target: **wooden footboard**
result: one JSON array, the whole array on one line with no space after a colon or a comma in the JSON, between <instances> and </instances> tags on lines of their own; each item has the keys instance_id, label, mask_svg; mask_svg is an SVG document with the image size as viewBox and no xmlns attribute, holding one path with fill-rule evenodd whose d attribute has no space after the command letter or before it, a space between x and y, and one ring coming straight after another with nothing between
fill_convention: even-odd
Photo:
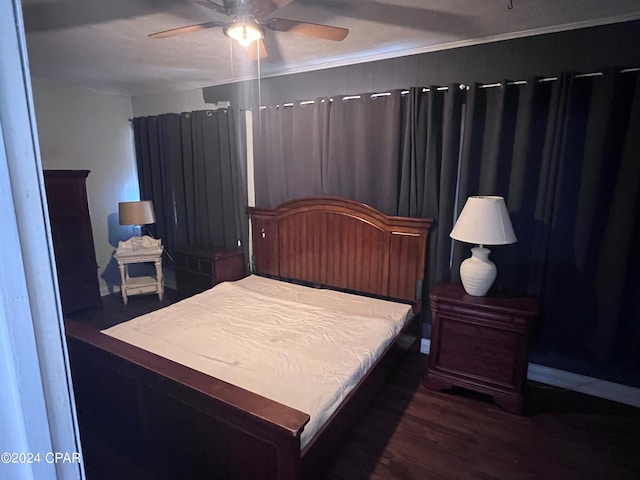
<instances>
[{"instance_id":1,"label":"wooden footboard","mask_svg":"<svg viewBox=\"0 0 640 480\"><path fill-rule=\"evenodd\" d=\"M234 479L247 478L276 479L300 479L300 435L310 416L306 414L143 350L73 321L66 325L68 347L81 432L87 427L104 439L124 447L138 456L147 456L157 462L166 462L166 468L174 469L180 478Z\"/></svg>"},{"instance_id":2,"label":"wooden footboard","mask_svg":"<svg viewBox=\"0 0 640 480\"><path fill-rule=\"evenodd\" d=\"M68 321L66 327L68 348L81 432L89 430L103 440L129 452L137 458L144 458L175 474L175 478L232 480L236 479L295 480L315 478L321 473L352 427L360 418L404 353L419 345L420 322L417 314L365 377L302 452L300 448L300 436L309 418L307 414L209 376L106 335L76 322Z\"/></svg>"}]
</instances>

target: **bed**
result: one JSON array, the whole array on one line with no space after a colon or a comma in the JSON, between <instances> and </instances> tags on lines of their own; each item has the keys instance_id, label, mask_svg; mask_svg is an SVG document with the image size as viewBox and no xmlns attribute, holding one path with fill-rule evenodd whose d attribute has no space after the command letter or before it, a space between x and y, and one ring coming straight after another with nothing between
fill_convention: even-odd
<instances>
[{"instance_id":1,"label":"bed","mask_svg":"<svg viewBox=\"0 0 640 480\"><path fill-rule=\"evenodd\" d=\"M383 382L402 354L417 345L420 335L421 286L430 220L387 216L363 204L339 198L324 197L296 200L272 209L250 208L253 250L253 274L238 282L228 282L146 318L132 320L133 328L117 326L103 333L74 322L67 322L67 340L81 431L87 429L109 442L115 442L152 461L162 463L179 478L223 478L299 479L316 477ZM318 410L306 400L294 401L296 394L277 386L276 377L289 376L300 391L315 381L296 362L294 376L289 372L250 380L244 384L227 375L228 364L263 363L267 371L276 371L274 365L280 361L282 353L232 332L218 344L208 344L208 333L199 332L192 345L173 356L164 344L175 339L188 329L182 304L200 311L216 310L220 318L232 318L227 323L236 325L273 308L282 331L292 331L298 316L304 335L318 329L319 338L332 331L340 334L354 328L354 351L373 341L368 351L379 349L375 355L358 351L353 357L364 364L362 374L355 379L348 375L332 388L342 395L327 395L324 401L331 408ZM154 341L163 347L136 346L134 337L145 336L163 316L165 339ZM225 311L224 302L232 305L247 297L256 297L258 309L235 318L234 308ZM255 351L244 359L242 348L224 358L220 356L231 342ZM311 338L307 351L330 348ZM402 319L392 325L387 322L387 308ZM310 305L311 316L298 310L300 301ZM368 340L371 333L380 330L383 340ZM346 299L347 313L338 306L342 298ZM294 336L292 346L306 341ZM195 343L204 344L204 350L196 352ZM289 310L287 304L294 299L297 303ZM208 354L206 345L215 345ZM226 330L221 322L216 330Z\"/></svg>"}]
</instances>

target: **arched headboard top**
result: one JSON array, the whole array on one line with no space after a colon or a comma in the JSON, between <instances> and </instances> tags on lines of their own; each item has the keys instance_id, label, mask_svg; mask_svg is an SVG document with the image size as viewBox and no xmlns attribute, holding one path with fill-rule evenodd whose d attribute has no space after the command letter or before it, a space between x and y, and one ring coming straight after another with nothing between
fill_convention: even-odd
<instances>
[{"instance_id":1,"label":"arched headboard top","mask_svg":"<svg viewBox=\"0 0 640 480\"><path fill-rule=\"evenodd\" d=\"M428 233L432 220L387 215L363 203L336 197L309 197L288 202L272 209L250 207L248 211L251 218L254 259L254 269L256 273L413 302L420 302Z\"/></svg>"},{"instance_id":2,"label":"arched headboard top","mask_svg":"<svg viewBox=\"0 0 640 480\"><path fill-rule=\"evenodd\" d=\"M425 229L425 222L428 222L427 230L432 222L428 219L394 216L389 216L366 204L345 198L329 197L307 197L286 202L273 209L264 209L249 207L249 213L260 212L280 219L288 216L305 214L309 212L324 212L328 211L353 217L355 220L369 223L383 229L395 228L404 231L408 228L414 227L420 229Z\"/></svg>"}]
</instances>

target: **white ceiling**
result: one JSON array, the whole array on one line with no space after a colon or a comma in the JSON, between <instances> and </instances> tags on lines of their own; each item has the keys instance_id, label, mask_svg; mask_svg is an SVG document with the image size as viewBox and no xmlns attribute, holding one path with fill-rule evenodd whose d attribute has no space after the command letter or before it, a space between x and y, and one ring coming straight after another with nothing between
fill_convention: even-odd
<instances>
[{"instance_id":1,"label":"white ceiling","mask_svg":"<svg viewBox=\"0 0 640 480\"><path fill-rule=\"evenodd\" d=\"M219 27L165 39L151 39L147 35L154 32L214 20L225 21L229 18L202 5L184 0L23 0L23 12L32 77L96 90L133 96L189 90L256 77L258 64L248 58L246 51L226 38ZM509 9L509 0L295 0L270 16L348 28L350 32L344 41L338 42L267 30L266 44L270 56L258 63L261 77L319 69L516 37L636 19L640 19L640 0L512 0L513 8Z\"/></svg>"}]
</instances>

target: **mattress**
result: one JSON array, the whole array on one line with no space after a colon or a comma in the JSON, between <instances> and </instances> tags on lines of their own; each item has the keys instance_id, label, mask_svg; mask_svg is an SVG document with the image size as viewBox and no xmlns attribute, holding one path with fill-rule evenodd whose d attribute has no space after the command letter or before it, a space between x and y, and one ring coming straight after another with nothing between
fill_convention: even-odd
<instances>
[{"instance_id":1,"label":"mattress","mask_svg":"<svg viewBox=\"0 0 640 480\"><path fill-rule=\"evenodd\" d=\"M222 283L209 290L172 305L102 331L108 335L309 414L310 419L301 436L301 448L306 445L404 327L411 315L411 305L323 289L317 289L252 275L239 281Z\"/></svg>"}]
</instances>

